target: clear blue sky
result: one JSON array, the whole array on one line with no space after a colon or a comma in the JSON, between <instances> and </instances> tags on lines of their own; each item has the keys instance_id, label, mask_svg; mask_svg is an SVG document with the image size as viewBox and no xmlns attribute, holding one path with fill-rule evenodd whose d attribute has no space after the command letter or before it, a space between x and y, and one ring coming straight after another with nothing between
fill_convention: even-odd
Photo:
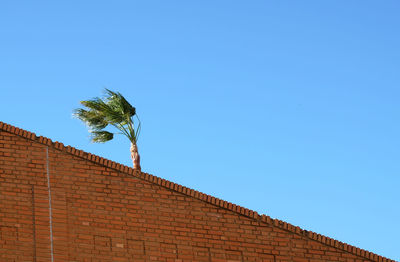
<instances>
[{"instance_id":1,"label":"clear blue sky","mask_svg":"<svg viewBox=\"0 0 400 262\"><path fill-rule=\"evenodd\" d=\"M72 110L79 106L79 101L101 95L104 87L121 92L135 105L143 126L139 144L143 171L159 176L302 227L400 261L400 196L400 122L400 1L169 1L0 1L0 120L130 166L129 142L122 138L103 144L90 144L86 126L71 117Z\"/></svg>"}]
</instances>

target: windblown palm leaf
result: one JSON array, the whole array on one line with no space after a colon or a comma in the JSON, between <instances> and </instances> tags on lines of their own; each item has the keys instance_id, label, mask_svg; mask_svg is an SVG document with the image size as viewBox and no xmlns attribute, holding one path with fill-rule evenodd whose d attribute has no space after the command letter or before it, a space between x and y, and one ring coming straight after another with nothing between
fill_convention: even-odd
<instances>
[{"instance_id":1,"label":"windblown palm leaf","mask_svg":"<svg viewBox=\"0 0 400 262\"><path fill-rule=\"evenodd\" d=\"M113 139L114 134L110 132L106 131L93 131L92 134L92 141L95 142L103 142L103 143Z\"/></svg>"}]
</instances>

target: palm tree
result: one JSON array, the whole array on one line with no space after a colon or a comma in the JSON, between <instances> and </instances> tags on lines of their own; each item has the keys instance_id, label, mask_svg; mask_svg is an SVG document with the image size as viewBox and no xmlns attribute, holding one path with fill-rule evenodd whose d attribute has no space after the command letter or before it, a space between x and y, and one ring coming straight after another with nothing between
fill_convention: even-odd
<instances>
[{"instance_id":1,"label":"palm tree","mask_svg":"<svg viewBox=\"0 0 400 262\"><path fill-rule=\"evenodd\" d=\"M89 100L79 102L88 109L79 108L74 110L74 116L86 123L89 128L89 132L91 133L91 141L96 142L103 143L113 139L114 134L123 134L130 140L131 144L130 151L134 169L139 171L141 170L140 161L140 157L138 151L137 143L141 128L141 123L136 113L136 109L118 92L114 92L108 89L105 89L106 96L102 98L97 97ZM103 130L110 125L111 125L121 132L115 133ZM136 117L137 122L136 129L133 117Z\"/></svg>"}]
</instances>

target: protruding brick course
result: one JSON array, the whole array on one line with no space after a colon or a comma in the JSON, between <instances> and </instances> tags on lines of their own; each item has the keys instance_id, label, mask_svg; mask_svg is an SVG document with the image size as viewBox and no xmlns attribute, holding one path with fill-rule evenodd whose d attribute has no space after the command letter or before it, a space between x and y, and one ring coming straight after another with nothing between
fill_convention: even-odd
<instances>
[{"instance_id":1,"label":"protruding brick course","mask_svg":"<svg viewBox=\"0 0 400 262\"><path fill-rule=\"evenodd\" d=\"M270 217L152 175L136 171L131 168L58 142L53 142L48 138L0 122L0 261L48 261L53 254L55 261L263 261L394 261L372 253ZM50 177L53 235L53 251L50 247L49 189L47 185L47 171Z\"/></svg>"}]
</instances>

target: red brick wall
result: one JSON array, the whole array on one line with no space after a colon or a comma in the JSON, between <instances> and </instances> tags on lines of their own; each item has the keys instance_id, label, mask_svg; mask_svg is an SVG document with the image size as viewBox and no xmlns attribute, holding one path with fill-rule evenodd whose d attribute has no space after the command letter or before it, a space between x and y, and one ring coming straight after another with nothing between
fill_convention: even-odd
<instances>
[{"instance_id":1,"label":"red brick wall","mask_svg":"<svg viewBox=\"0 0 400 262\"><path fill-rule=\"evenodd\" d=\"M21 130L15 130L0 123L3 130L0 134L0 261L51 261L51 255L55 261L391 261L376 255L322 236L295 227L228 203L149 175L133 173L131 169L63 145ZM51 204L52 220L50 228L48 173L50 178Z\"/></svg>"}]
</instances>

